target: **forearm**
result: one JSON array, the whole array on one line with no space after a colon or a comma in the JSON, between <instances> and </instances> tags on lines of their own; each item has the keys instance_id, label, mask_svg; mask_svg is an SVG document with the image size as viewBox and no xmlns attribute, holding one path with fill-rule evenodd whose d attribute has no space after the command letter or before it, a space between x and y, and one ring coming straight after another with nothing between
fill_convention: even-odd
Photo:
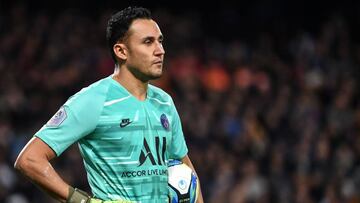
<instances>
[{"instance_id":1,"label":"forearm","mask_svg":"<svg viewBox=\"0 0 360 203\"><path fill-rule=\"evenodd\" d=\"M41 140L35 137L33 137L27 144L24 148L20 153L14 165L14 167L18 170L39 187L53 197L61 202L65 202L68 196L69 192L69 185L65 183L62 179L50 164L50 160L56 157L55 152L45 143Z\"/></svg>"},{"instance_id":2,"label":"forearm","mask_svg":"<svg viewBox=\"0 0 360 203\"><path fill-rule=\"evenodd\" d=\"M194 170L198 180L197 181L199 185L199 189L198 196L196 203L204 203L203 197L202 194L200 180L192 163L189 157L187 156L185 156L182 160L182 162L186 164L191 168L192 168L193 172Z\"/></svg>"},{"instance_id":3,"label":"forearm","mask_svg":"<svg viewBox=\"0 0 360 203\"><path fill-rule=\"evenodd\" d=\"M201 185L199 179L198 177L199 191L198 197L196 203L204 203L204 202L201 189Z\"/></svg>"},{"instance_id":4,"label":"forearm","mask_svg":"<svg viewBox=\"0 0 360 203\"><path fill-rule=\"evenodd\" d=\"M203 199L201 187L200 180L197 174L196 174L199 187L198 197L196 203L204 203L204 200ZM195 171L194 168L193 170Z\"/></svg>"},{"instance_id":5,"label":"forearm","mask_svg":"<svg viewBox=\"0 0 360 203\"><path fill-rule=\"evenodd\" d=\"M46 160L37 160L33 158L27 157L26 160L19 160L15 165L15 167L35 184L47 193L56 199L62 202L66 202L69 192L69 185L63 181L63 180L53 168L50 163Z\"/></svg>"}]
</instances>

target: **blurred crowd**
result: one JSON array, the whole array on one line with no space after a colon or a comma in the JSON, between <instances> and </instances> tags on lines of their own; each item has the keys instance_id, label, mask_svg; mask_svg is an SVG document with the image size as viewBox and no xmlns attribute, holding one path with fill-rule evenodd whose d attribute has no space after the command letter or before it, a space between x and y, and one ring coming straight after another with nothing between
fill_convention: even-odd
<instances>
[{"instance_id":1,"label":"blurred crowd","mask_svg":"<svg viewBox=\"0 0 360 203\"><path fill-rule=\"evenodd\" d=\"M251 33L252 38L231 37L232 29L247 29L239 27L228 28L228 40L214 37L204 29L204 25L219 29L195 12L170 12L165 9L153 9L153 14L165 36L164 46L166 51L165 74L161 79L151 82L172 94L180 115L191 158L201 180L206 203L360 203L360 96L359 92L360 66L360 44L346 18L340 15L334 15L316 25L317 30L299 29L292 33L271 31ZM105 36L106 22L113 10L104 10L97 15L89 15L78 10L69 9L56 13L41 11L33 12L25 6L20 4L2 12L0 19L0 202L9 203L55 202L12 169L13 164L19 152L26 143L71 95L93 82L112 73L114 65L106 47ZM75 144L54 161L54 166L65 180L75 186L89 191L83 164Z\"/></svg>"}]
</instances>

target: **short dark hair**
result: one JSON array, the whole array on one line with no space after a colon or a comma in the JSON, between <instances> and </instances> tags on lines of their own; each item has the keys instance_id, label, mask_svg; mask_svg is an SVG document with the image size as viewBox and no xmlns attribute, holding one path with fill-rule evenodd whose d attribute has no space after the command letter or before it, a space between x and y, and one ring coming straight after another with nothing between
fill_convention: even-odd
<instances>
[{"instance_id":1,"label":"short dark hair","mask_svg":"<svg viewBox=\"0 0 360 203\"><path fill-rule=\"evenodd\" d=\"M152 19L151 14L151 13L148 9L141 7L129 7L117 12L111 16L108 22L106 32L106 36L108 47L115 64L118 64L113 49L114 44L118 42L116 41L123 40L126 36L127 32L132 22L137 19Z\"/></svg>"}]
</instances>

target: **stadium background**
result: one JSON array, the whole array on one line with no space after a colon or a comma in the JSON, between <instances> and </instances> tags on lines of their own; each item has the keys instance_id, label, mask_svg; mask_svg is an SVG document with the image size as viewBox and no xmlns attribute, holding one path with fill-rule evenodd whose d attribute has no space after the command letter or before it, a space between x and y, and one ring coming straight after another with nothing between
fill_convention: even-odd
<instances>
[{"instance_id":1,"label":"stadium background","mask_svg":"<svg viewBox=\"0 0 360 203\"><path fill-rule=\"evenodd\" d=\"M111 73L114 67L106 47L105 38L106 20L112 12L130 5L142 5L151 9L165 36L166 62L166 72L163 78L154 82L173 96L182 120L185 134L190 150L190 155L202 181L202 188L206 202L253 203L316 203L360 203L360 111L359 92L360 40L359 35L360 3L356 1L331 3L325 2L266 0L243 3L208 3L196 6L190 1L167 2L159 0L155 3L130 1L62 1L57 2L29 1L11 1L1 0L0 5L0 202L11 203L24 203L55 202L13 170L12 166L19 151L30 138L56 111L67 98L85 86ZM54 166L69 183L89 191L80 155L75 144L54 162Z\"/></svg>"}]
</instances>

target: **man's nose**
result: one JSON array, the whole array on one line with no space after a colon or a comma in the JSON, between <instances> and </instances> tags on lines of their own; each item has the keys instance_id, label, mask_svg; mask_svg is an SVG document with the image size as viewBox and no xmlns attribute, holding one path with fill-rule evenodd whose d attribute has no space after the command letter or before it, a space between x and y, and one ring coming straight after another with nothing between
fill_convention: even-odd
<instances>
[{"instance_id":1,"label":"man's nose","mask_svg":"<svg viewBox=\"0 0 360 203\"><path fill-rule=\"evenodd\" d=\"M157 43L155 51L155 55L164 55L165 53L165 51L163 47L162 43Z\"/></svg>"}]
</instances>

